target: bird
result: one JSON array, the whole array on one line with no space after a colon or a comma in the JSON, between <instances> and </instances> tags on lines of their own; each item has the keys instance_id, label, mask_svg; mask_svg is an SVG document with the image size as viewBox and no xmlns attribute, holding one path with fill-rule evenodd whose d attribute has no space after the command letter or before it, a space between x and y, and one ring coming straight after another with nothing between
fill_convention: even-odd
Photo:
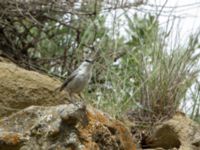
<instances>
[{"instance_id":1,"label":"bird","mask_svg":"<svg viewBox=\"0 0 200 150\"><path fill-rule=\"evenodd\" d=\"M64 89L68 92L71 99L72 99L72 95L76 93L77 94L79 95L81 99L83 99L81 95L81 93L85 87L86 87L89 82L92 75L93 60L91 59L85 59L75 71L74 71L68 76L60 87L59 90L60 92L64 90Z\"/></svg>"}]
</instances>

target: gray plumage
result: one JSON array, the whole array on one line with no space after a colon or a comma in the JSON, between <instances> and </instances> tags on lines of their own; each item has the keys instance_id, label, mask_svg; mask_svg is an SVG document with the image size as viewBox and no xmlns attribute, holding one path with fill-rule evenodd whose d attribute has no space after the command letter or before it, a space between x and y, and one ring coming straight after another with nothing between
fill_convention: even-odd
<instances>
[{"instance_id":1,"label":"gray plumage","mask_svg":"<svg viewBox=\"0 0 200 150\"><path fill-rule=\"evenodd\" d=\"M70 94L75 93L80 94L80 93L85 87L88 83L91 77L92 73L92 61L88 60L86 60L73 72L72 73L69 77L67 77L63 84L61 86L59 90L62 91L64 89L66 89L69 93Z\"/></svg>"}]
</instances>

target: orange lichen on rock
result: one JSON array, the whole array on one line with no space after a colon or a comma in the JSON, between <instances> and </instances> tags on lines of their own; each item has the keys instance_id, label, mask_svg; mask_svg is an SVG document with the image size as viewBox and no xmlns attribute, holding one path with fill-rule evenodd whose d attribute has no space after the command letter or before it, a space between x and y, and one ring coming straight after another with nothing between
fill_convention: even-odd
<instances>
[{"instance_id":1,"label":"orange lichen on rock","mask_svg":"<svg viewBox=\"0 0 200 150\"><path fill-rule=\"evenodd\" d=\"M2 62L0 57L0 92L1 90L0 99L0 150L9 150L32 149L36 150L47 149L57 149L62 150L66 149L95 150L136 150L135 145L127 128L120 122L103 112L81 102L76 102L70 103L66 101L70 99L66 91L60 93L54 91L62 82L39 73L22 69L14 64L3 61Z\"/></svg>"},{"instance_id":2,"label":"orange lichen on rock","mask_svg":"<svg viewBox=\"0 0 200 150\"><path fill-rule=\"evenodd\" d=\"M80 135L84 140L85 150L90 150L109 149L107 148L114 149L133 150L137 149L136 148L136 147L127 128L120 122L113 119L108 115L98 110L89 107L87 110L87 114L89 122L89 124L84 128L80 129Z\"/></svg>"},{"instance_id":3,"label":"orange lichen on rock","mask_svg":"<svg viewBox=\"0 0 200 150\"><path fill-rule=\"evenodd\" d=\"M0 121L0 149L5 150L36 149L34 150L47 149L67 149L94 150L136 150L135 145L132 138L130 134L124 125L120 122L112 118L101 111L94 108L85 106L83 103L78 102L73 104L53 106L32 106L2 119Z\"/></svg>"},{"instance_id":4,"label":"orange lichen on rock","mask_svg":"<svg viewBox=\"0 0 200 150\"><path fill-rule=\"evenodd\" d=\"M120 135L119 135L122 142L125 148L125 149L130 150L135 150L136 149L136 145L132 143L134 142L133 141L131 137L130 139L130 134L128 130L120 123L116 121L116 124L114 125L117 130L118 130Z\"/></svg>"},{"instance_id":5,"label":"orange lichen on rock","mask_svg":"<svg viewBox=\"0 0 200 150\"><path fill-rule=\"evenodd\" d=\"M21 135L17 133L12 132L8 133L10 132L4 132L6 133L2 132L0 135L0 141L3 143L10 145L16 145L20 143L21 141Z\"/></svg>"}]
</instances>

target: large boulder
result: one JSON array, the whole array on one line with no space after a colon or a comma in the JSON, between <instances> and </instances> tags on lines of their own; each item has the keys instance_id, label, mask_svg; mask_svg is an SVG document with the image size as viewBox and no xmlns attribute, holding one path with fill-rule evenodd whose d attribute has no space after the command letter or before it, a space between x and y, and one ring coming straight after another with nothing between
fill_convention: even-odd
<instances>
[{"instance_id":1,"label":"large boulder","mask_svg":"<svg viewBox=\"0 0 200 150\"><path fill-rule=\"evenodd\" d=\"M50 77L33 71L29 71L21 68L14 64L0 57L0 117L7 115L32 105L40 105L49 106L66 103L68 99L68 97L67 93L63 92L59 93L54 90L61 84L61 82L55 79Z\"/></svg>"},{"instance_id":2,"label":"large boulder","mask_svg":"<svg viewBox=\"0 0 200 150\"><path fill-rule=\"evenodd\" d=\"M29 107L1 120L0 121L0 150L65 150L135 150L135 145L134 145L130 134L121 122L115 120L110 117L102 112L91 107L87 107L82 103L77 103L65 105L51 106L46 107L44 106L33 106Z\"/></svg>"},{"instance_id":3,"label":"large boulder","mask_svg":"<svg viewBox=\"0 0 200 150\"><path fill-rule=\"evenodd\" d=\"M56 92L55 90L61 83L61 82L48 76L32 71L28 71L19 67L16 65L0 57L0 126L0 150L76 150L135 150L135 146L132 140L132 138L127 128L120 122L112 118L108 115L92 107L80 102L75 102L71 103L67 102L69 100L67 92Z\"/></svg>"},{"instance_id":4,"label":"large boulder","mask_svg":"<svg viewBox=\"0 0 200 150\"><path fill-rule=\"evenodd\" d=\"M144 140L141 147L145 148L150 149L148 148L154 149L158 148L162 150L163 149L170 149L189 150L200 150L200 125L184 115L184 114L179 112L175 115L169 120L162 123L156 127L153 134L149 137Z\"/></svg>"}]
</instances>

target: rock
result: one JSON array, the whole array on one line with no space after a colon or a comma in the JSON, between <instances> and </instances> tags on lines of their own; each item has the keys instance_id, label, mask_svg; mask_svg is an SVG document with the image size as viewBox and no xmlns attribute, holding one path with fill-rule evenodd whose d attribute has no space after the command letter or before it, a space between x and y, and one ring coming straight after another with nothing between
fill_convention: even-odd
<instances>
[{"instance_id":1,"label":"rock","mask_svg":"<svg viewBox=\"0 0 200 150\"><path fill-rule=\"evenodd\" d=\"M54 106L32 106L11 115L0 120L0 149L3 150L53 150L57 149L62 150L125 150L135 150L135 146L132 140L128 130L124 127L122 123L118 121L113 119L108 115L107 115L102 112L91 107L87 107L82 103L78 102L74 104L69 104Z\"/></svg>"},{"instance_id":2,"label":"rock","mask_svg":"<svg viewBox=\"0 0 200 150\"><path fill-rule=\"evenodd\" d=\"M64 92L59 93L54 91L61 83L55 79L49 77L36 72L30 71L20 68L14 64L0 57L0 118L0 150L135 150L135 145L132 140L132 138L127 128L120 122L112 118L104 113L89 106L87 106L80 102L75 102L72 104L66 103L69 99L68 93Z\"/></svg>"},{"instance_id":3,"label":"rock","mask_svg":"<svg viewBox=\"0 0 200 150\"><path fill-rule=\"evenodd\" d=\"M7 149L11 149L11 147L18 147L18 145L22 144L23 141L28 140L24 137L22 137L24 136L20 134L15 132L0 132L0 146L1 150L2 148L5 150L7 147ZM2 147L6 146L6 148L4 148Z\"/></svg>"},{"instance_id":4,"label":"rock","mask_svg":"<svg viewBox=\"0 0 200 150\"><path fill-rule=\"evenodd\" d=\"M68 97L67 93L63 92L59 93L54 91L56 88L61 85L61 82L48 76L32 71L28 71L19 67L5 59L0 57L0 94L0 117L8 115L19 110L27 107L33 105L37 105L50 106L67 103L68 99Z\"/></svg>"},{"instance_id":5,"label":"rock","mask_svg":"<svg viewBox=\"0 0 200 150\"><path fill-rule=\"evenodd\" d=\"M187 117L182 113L177 113L173 118L169 120L164 122L160 125L156 127L154 132L152 136L147 138L143 144L142 147L145 148L159 148L170 149L189 150L200 150L200 125L195 122Z\"/></svg>"},{"instance_id":6,"label":"rock","mask_svg":"<svg viewBox=\"0 0 200 150\"><path fill-rule=\"evenodd\" d=\"M79 102L73 104L69 104L68 109L63 109L59 110L59 113L62 120L68 124L77 124L77 122L81 120L82 125L86 125L88 124L88 120L85 113L86 113L86 106L82 103L77 103Z\"/></svg>"}]
</instances>

